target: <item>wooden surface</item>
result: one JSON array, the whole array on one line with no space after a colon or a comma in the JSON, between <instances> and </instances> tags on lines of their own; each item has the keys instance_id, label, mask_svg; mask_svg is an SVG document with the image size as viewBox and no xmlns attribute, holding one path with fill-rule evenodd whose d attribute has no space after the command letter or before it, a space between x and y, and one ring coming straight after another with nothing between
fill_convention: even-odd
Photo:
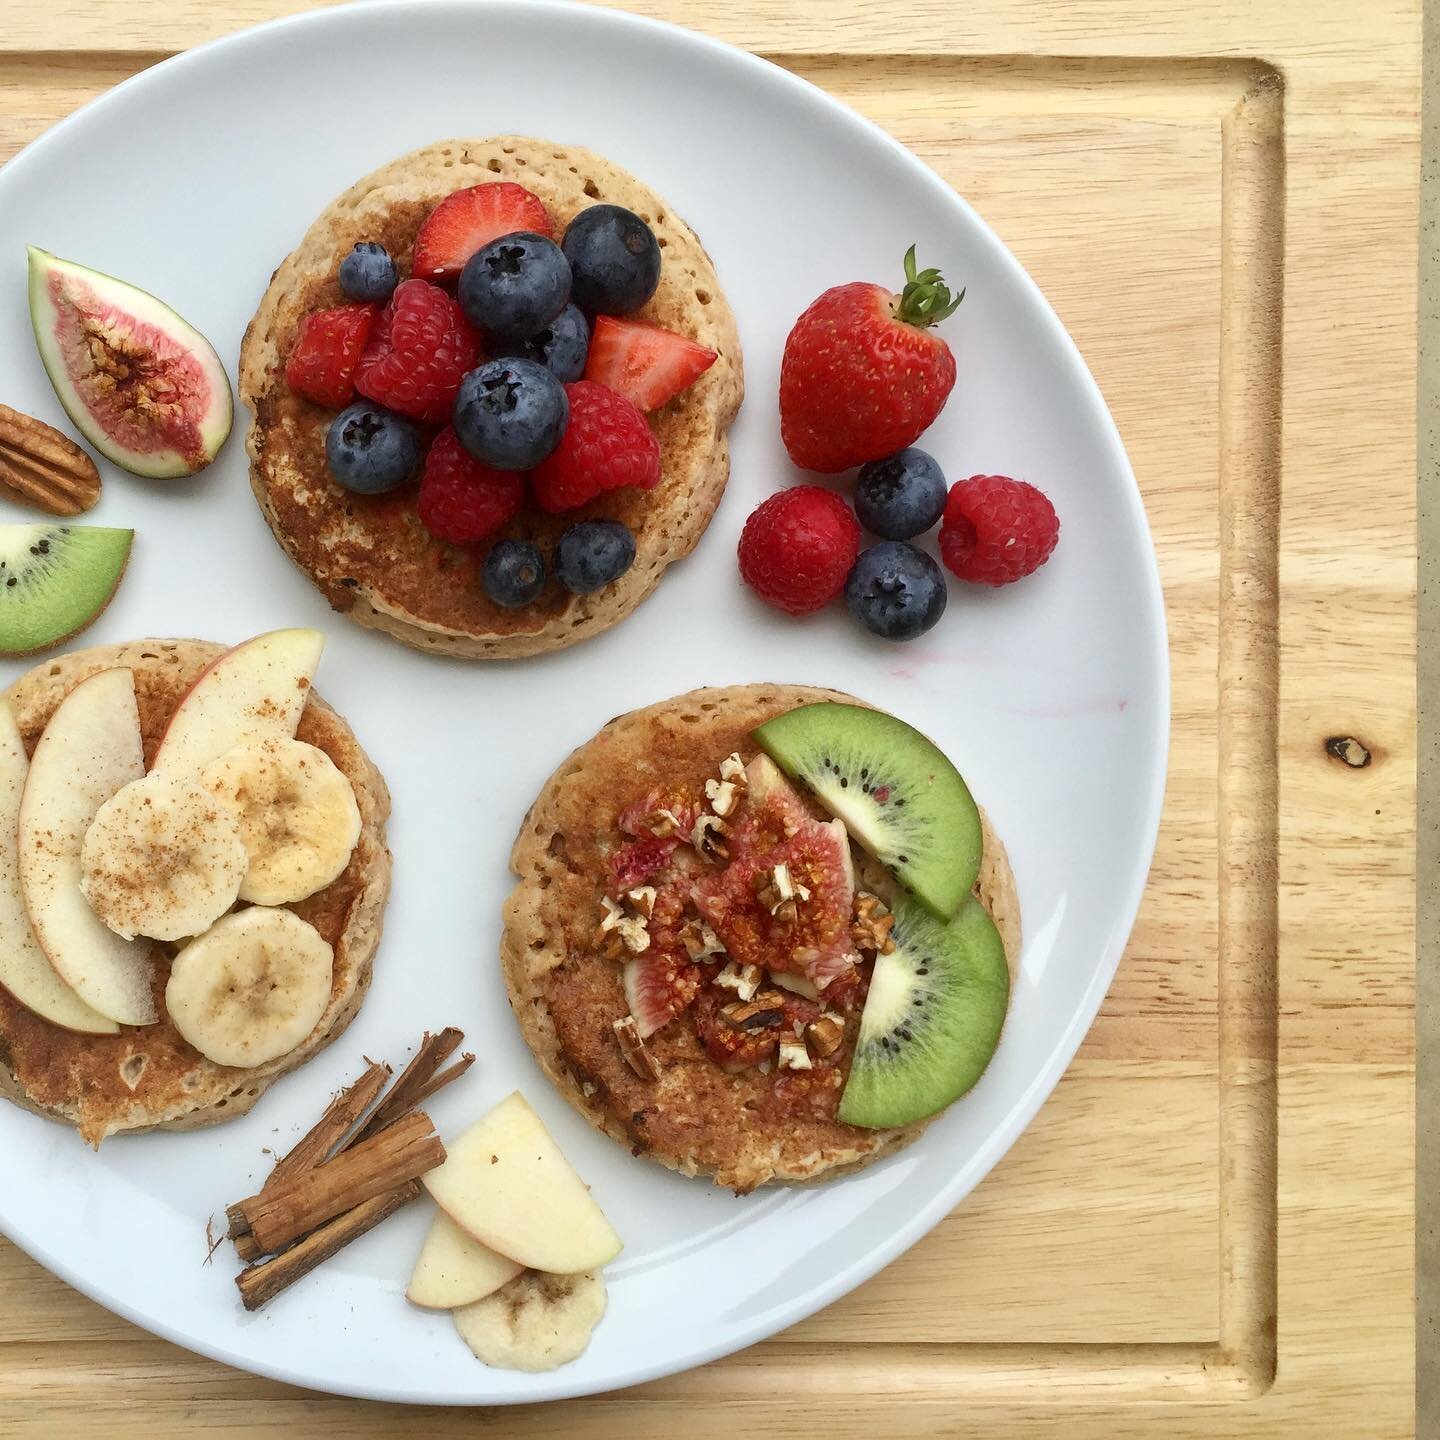
<instances>
[{"instance_id":1,"label":"wooden surface","mask_svg":"<svg viewBox=\"0 0 1440 1440\"><path fill-rule=\"evenodd\" d=\"M0 1434L63 1434L99 1410L111 1435L386 1435L411 1425L426 1435L731 1435L917 1435L1386 1439L1414 1434L1412 1292L1414 878L1415 316L1420 34L1419 0L922 0L881 8L866 0L648 1L631 7L707 29L803 73L890 129L974 202L1041 284L1079 344L1115 413L1149 507L1166 592L1175 680L1171 774L1155 869L1131 944L1105 1008L1069 1073L1008 1159L934 1235L858 1292L773 1341L697 1372L605 1398L509 1412L416 1412L313 1396L203 1361L110 1317L0 1241ZM300 5L274 0L174 0L168 5L9 0L0 34L0 160L83 101L165 54ZM1329 737L1358 738L1371 762L1353 769L1326 751Z\"/></svg>"}]
</instances>

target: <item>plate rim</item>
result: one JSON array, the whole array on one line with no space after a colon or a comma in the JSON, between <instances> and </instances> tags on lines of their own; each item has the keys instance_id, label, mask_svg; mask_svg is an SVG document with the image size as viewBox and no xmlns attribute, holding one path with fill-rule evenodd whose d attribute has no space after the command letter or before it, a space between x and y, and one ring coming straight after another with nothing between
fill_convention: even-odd
<instances>
[{"instance_id":1,"label":"plate rim","mask_svg":"<svg viewBox=\"0 0 1440 1440\"><path fill-rule=\"evenodd\" d=\"M261 1363L138 1311L128 1300L88 1284L72 1265L44 1245L12 1235L0 1216L0 1234L67 1284L125 1320L189 1351L249 1373L316 1392L409 1405L482 1406L543 1403L605 1393L688 1371L767 1339L837 1301L917 1244L989 1174L1028 1126L1069 1065L1109 992L1140 907L1158 840L1167 776L1172 694L1166 613L1157 557L1140 489L1111 411L1086 361L1045 294L997 233L956 189L882 127L813 82L745 48L672 22L607 6L563 0L430 0L426 10L464 16L485 9L547 16L556 23L613 25L692 46L720 63L747 69L763 84L786 87L838 123L860 125L887 148L891 160L932 193L938 206L957 206L992 251L992 258L1028 298L1051 343L1057 342L1080 381L1089 417L1098 423L1098 439L1128 483L1122 495L1128 521L1142 535L1144 607L1151 620L1147 660L1158 680L1149 739L1158 758L1144 784L1141 830L1104 955L1049 1056L976 1153L987 1157L977 1178L940 1188L915 1211L908 1226L898 1229L828 1280L770 1311L756 1333L737 1343L731 1336L701 1347L680 1364L662 1362L601 1381L561 1382L543 1397L504 1394L486 1399L457 1393L419 1395L378 1383L364 1386L322 1381L281 1361ZM400 15L413 9L413 0L352 0L345 4L282 16L216 37L141 70L72 111L37 136L0 169L0 194L10 175L42 162L47 145L167 70L200 63L218 49L238 52L276 32L345 26L356 16Z\"/></svg>"}]
</instances>

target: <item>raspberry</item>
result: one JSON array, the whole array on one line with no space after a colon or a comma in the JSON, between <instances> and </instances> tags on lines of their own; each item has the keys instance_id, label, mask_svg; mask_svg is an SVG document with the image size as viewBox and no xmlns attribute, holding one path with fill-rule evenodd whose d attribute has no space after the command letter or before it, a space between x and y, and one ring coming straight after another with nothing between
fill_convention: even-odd
<instances>
[{"instance_id":1,"label":"raspberry","mask_svg":"<svg viewBox=\"0 0 1440 1440\"><path fill-rule=\"evenodd\" d=\"M379 311L377 306L369 304L351 304L309 314L302 318L297 338L286 364L286 381L293 391L317 404L338 409L347 405L355 395L354 373L364 351Z\"/></svg>"},{"instance_id":2,"label":"raspberry","mask_svg":"<svg viewBox=\"0 0 1440 1440\"><path fill-rule=\"evenodd\" d=\"M643 414L632 402L597 383L583 380L564 386L570 405L569 423L558 446L532 473L532 490L538 506L551 514L573 509L603 493L625 486L653 490L661 479L660 448Z\"/></svg>"},{"instance_id":3,"label":"raspberry","mask_svg":"<svg viewBox=\"0 0 1440 1440\"><path fill-rule=\"evenodd\" d=\"M509 523L520 510L524 495L524 479L519 473L491 469L472 458L462 447L452 426L438 433L428 452L418 497L418 513L423 524L436 539L462 545L482 540Z\"/></svg>"},{"instance_id":4,"label":"raspberry","mask_svg":"<svg viewBox=\"0 0 1440 1440\"><path fill-rule=\"evenodd\" d=\"M847 504L836 493L815 485L800 485L780 492L763 502L746 521L739 544L739 561L742 578L762 599L796 616L818 610L840 594L858 552L862 530Z\"/></svg>"},{"instance_id":5,"label":"raspberry","mask_svg":"<svg viewBox=\"0 0 1440 1440\"><path fill-rule=\"evenodd\" d=\"M432 423L447 422L462 377L480 361L480 345L454 298L439 287L414 278L398 285L388 306L381 312L355 374L355 388L368 399L412 418Z\"/></svg>"},{"instance_id":6,"label":"raspberry","mask_svg":"<svg viewBox=\"0 0 1440 1440\"><path fill-rule=\"evenodd\" d=\"M975 476L952 486L944 509L939 544L944 564L961 580L998 587L1031 574L1048 560L1058 540L1059 521L1049 499L1032 484L1002 476Z\"/></svg>"}]
</instances>

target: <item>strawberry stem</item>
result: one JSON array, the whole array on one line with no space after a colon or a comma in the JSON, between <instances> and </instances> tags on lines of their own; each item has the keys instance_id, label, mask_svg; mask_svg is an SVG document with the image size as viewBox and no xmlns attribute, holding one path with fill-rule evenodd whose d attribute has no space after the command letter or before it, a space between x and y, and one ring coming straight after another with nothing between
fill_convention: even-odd
<instances>
[{"instance_id":1,"label":"strawberry stem","mask_svg":"<svg viewBox=\"0 0 1440 1440\"><path fill-rule=\"evenodd\" d=\"M923 328L933 325L953 314L965 297L965 289L953 296L944 282L938 269L932 268L917 272L915 256L917 246L912 245L904 256L905 284L896 307L896 316L901 322Z\"/></svg>"}]
</instances>

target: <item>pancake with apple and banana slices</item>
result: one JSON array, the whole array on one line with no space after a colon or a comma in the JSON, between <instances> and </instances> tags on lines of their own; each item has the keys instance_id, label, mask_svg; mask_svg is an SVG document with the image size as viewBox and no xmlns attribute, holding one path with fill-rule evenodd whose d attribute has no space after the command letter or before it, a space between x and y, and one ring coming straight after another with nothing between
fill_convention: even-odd
<instances>
[{"instance_id":1,"label":"pancake with apple and banana slices","mask_svg":"<svg viewBox=\"0 0 1440 1440\"><path fill-rule=\"evenodd\" d=\"M340 1035L358 1011L369 984L388 891L391 862L384 835L391 802L384 781L344 720L311 690L301 713L296 738L322 750L351 784L360 813L359 838L342 873L317 893L285 907L312 925L334 950L330 994L318 1021L305 1039L286 1054L250 1069L217 1064L201 1056L182 1036L164 1006L170 960L177 947L152 942L154 961L151 985L158 1022L143 1026L121 1026L116 1034L81 1034L41 1019L0 986L0 1094L41 1115L74 1126L92 1146L113 1135L157 1129L184 1130L217 1124L244 1114L273 1082L298 1067ZM34 667L5 692L27 753L32 754L48 720L64 698L87 678L119 666L132 670L147 768L180 701L227 647L198 640L147 640L85 649Z\"/></svg>"},{"instance_id":2,"label":"pancake with apple and banana slices","mask_svg":"<svg viewBox=\"0 0 1440 1440\"><path fill-rule=\"evenodd\" d=\"M950 762L915 730L841 693L804 687L754 685L695 691L613 720L557 768L528 812L511 854L518 881L506 904L502 964L515 1017L540 1064L576 1110L635 1154L744 1192L769 1182L819 1182L871 1163L906 1144L980 1076L999 1038L1020 943L1018 896L1005 852ZM774 722L802 715L840 723L842 741L816 750L813 767ZM924 814L939 773L947 774L959 825L934 822ZM893 822L912 824L911 854L890 855ZM928 886L944 893L938 919L915 898ZM843 739L877 720L900 734ZM854 839L902 863L895 878Z\"/></svg>"},{"instance_id":3,"label":"pancake with apple and banana slices","mask_svg":"<svg viewBox=\"0 0 1440 1440\"><path fill-rule=\"evenodd\" d=\"M667 567L692 551L719 504L730 470L727 434L744 394L737 328L709 257L691 228L649 187L607 159L578 147L518 136L439 142L394 160L355 184L324 211L275 274L246 333L240 360L240 396L254 414L247 438L253 490L277 540L338 611L420 649L473 658L510 658L560 649L596 634L626 617L652 592ZM662 479L655 490L617 489L565 514L546 514L528 502L516 519L479 547L456 547L433 539L417 517L413 487L373 498L350 494L330 478L325 455L325 434L335 412L310 403L288 387L283 370L304 315L345 303L336 278L340 262L358 241L384 243L404 277L409 276L417 232L435 205L457 190L497 181L521 184L545 204L558 239L579 210L601 202L626 207L648 222L663 249L658 290L635 316L696 341L719 356L691 387L648 416L661 451ZM533 540L548 558L560 534L578 519L618 519L635 534L636 560L619 579L593 595L571 595L552 579L537 601L513 610L489 600L477 576L477 551L504 537Z\"/></svg>"}]
</instances>

